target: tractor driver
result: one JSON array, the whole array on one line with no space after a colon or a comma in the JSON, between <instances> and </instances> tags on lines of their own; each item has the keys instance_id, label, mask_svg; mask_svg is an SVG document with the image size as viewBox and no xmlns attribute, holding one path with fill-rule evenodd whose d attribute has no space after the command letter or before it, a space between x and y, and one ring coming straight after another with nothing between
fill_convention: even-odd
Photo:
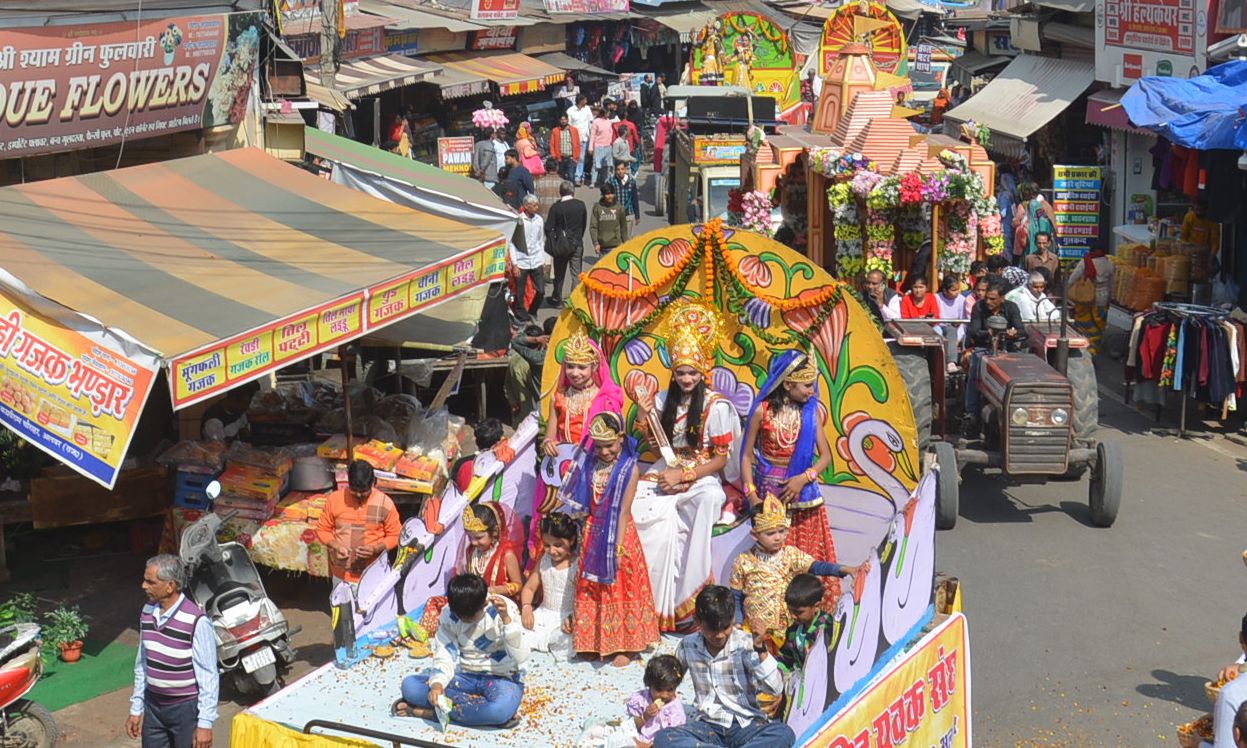
<instances>
[{"instance_id":1,"label":"tractor driver","mask_svg":"<svg viewBox=\"0 0 1247 748\"><path fill-rule=\"evenodd\" d=\"M965 391L965 402L966 412L969 417L967 428L969 433L976 434L980 413L980 396L977 387L981 359L991 347L992 333L987 326L988 318L995 315L1003 316L1008 324L1004 333L1006 344L1023 338L1025 333L1020 311L1016 304L1004 298L1009 289L1008 282L999 276L989 276L987 292L981 301L975 304L966 335L967 345L972 347Z\"/></svg>"}]
</instances>

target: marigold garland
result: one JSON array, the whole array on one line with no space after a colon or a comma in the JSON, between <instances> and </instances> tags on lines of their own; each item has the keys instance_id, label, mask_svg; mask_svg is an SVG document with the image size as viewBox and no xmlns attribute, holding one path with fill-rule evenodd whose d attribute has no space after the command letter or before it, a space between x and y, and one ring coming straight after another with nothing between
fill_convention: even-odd
<instances>
[{"instance_id":1,"label":"marigold garland","mask_svg":"<svg viewBox=\"0 0 1247 748\"><path fill-rule=\"evenodd\" d=\"M672 302L682 297L684 292L701 257L701 247L694 246L689 253L690 258L674 281L669 292L665 295L669 301L665 303L658 303L654 310L638 321L624 328L607 328L596 323L588 312L578 307L572 307L573 314L582 322L589 333L597 338L608 337L619 337L624 340L630 339L643 329L648 326L664 312ZM664 295L658 294L659 299Z\"/></svg>"},{"instance_id":2,"label":"marigold garland","mask_svg":"<svg viewBox=\"0 0 1247 748\"><path fill-rule=\"evenodd\" d=\"M722 248L722 254L728 269L734 277L735 281L741 285L749 294L781 312L808 308L825 303L834 296L836 284L834 281L821 292L812 297L803 300L795 298L783 299L767 295L760 289L751 285L739 269L739 262L728 253L727 248Z\"/></svg>"},{"instance_id":3,"label":"marigold garland","mask_svg":"<svg viewBox=\"0 0 1247 748\"><path fill-rule=\"evenodd\" d=\"M745 305L749 297L760 298L751 293L745 285L727 266L726 253L715 257L716 263L723 263L719 276L726 278L727 304L728 309L741 323L745 325L758 337L772 346L791 346L806 347L814 333L825 323L841 300L844 284L834 284L834 289L826 303L818 312L811 324L803 331L788 329L789 334L785 337L773 335L766 329L756 324L745 312Z\"/></svg>"},{"instance_id":4,"label":"marigold garland","mask_svg":"<svg viewBox=\"0 0 1247 748\"><path fill-rule=\"evenodd\" d=\"M690 247L689 251L681 258L662 276L651 284L626 291L615 290L604 285L591 277L588 271L580 273L579 278L588 291L616 300L634 300L653 295L661 295L657 293L687 268L697 254L697 247Z\"/></svg>"}]
</instances>

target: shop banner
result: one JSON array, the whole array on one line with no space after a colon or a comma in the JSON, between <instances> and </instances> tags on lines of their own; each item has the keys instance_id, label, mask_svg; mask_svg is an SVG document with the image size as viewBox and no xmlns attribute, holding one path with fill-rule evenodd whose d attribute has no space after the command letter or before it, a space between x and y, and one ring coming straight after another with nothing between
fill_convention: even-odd
<instances>
[{"instance_id":1,"label":"shop banner","mask_svg":"<svg viewBox=\"0 0 1247 748\"><path fill-rule=\"evenodd\" d=\"M410 30L391 31L387 29L384 33L384 41L386 52L390 54L399 54L407 56L416 56L420 51L418 30Z\"/></svg>"},{"instance_id":2,"label":"shop banner","mask_svg":"<svg viewBox=\"0 0 1247 748\"><path fill-rule=\"evenodd\" d=\"M956 748L972 746L971 718L970 653L967 624L964 615L955 613L924 637L893 665L883 671L876 680L803 744L809 748L895 748L902 745L923 747Z\"/></svg>"},{"instance_id":3,"label":"shop banner","mask_svg":"<svg viewBox=\"0 0 1247 748\"><path fill-rule=\"evenodd\" d=\"M1052 168L1054 173L1053 206L1055 217L1056 240L1059 250L1059 257L1063 260L1075 260L1083 257L1091 245L1100 235L1100 208L1102 189L1102 172L1101 167L1057 165Z\"/></svg>"},{"instance_id":4,"label":"shop banner","mask_svg":"<svg viewBox=\"0 0 1247 748\"><path fill-rule=\"evenodd\" d=\"M504 20L518 18L519 0L471 0L471 10L470 15L471 19L488 20Z\"/></svg>"},{"instance_id":5,"label":"shop banner","mask_svg":"<svg viewBox=\"0 0 1247 748\"><path fill-rule=\"evenodd\" d=\"M112 145L121 142L242 121L254 81L264 14L251 12L169 18L154 21L10 29L0 32L0 108L5 114L5 127L0 136L0 158L8 159L39 154Z\"/></svg>"},{"instance_id":6,"label":"shop banner","mask_svg":"<svg viewBox=\"0 0 1247 748\"><path fill-rule=\"evenodd\" d=\"M1191 56L1195 53L1196 0L1104 0L1104 32L1106 44L1134 49L1178 54Z\"/></svg>"},{"instance_id":7,"label":"shop banner","mask_svg":"<svg viewBox=\"0 0 1247 748\"><path fill-rule=\"evenodd\" d=\"M43 451L110 490L115 483L139 417L159 368L156 360L139 361L129 357L101 336L99 340L43 317L15 295L0 292L0 422Z\"/></svg>"},{"instance_id":8,"label":"shop banner","mask_svg":"<svg viewBox=\"0 0 1247 748\"><path fill-rule=\"evenodd\" d=\"M481 31L473 32L469 35L468 50L473 51L510 50L515 48L517 40L517 28L513 26L500 26Z\"/></svg>"},{"instance_id":9,"label":"shop banner","mask_svg":"<svg viewBox=\"0 0 1247 748\"><path fill-rule=\"evenodd\" d=\"M630 0L544 0L544 7L549 14L569 13L582 14L607 13L627 13L630 9Z\"/></svg>"},{"instance_id":10,"label":"shop banner","mask_svg":"<svg viewBox=\"0 0 1247 748\"><path fill-rule=\"evenodd\" d=\"M474 142L471 136L438 138L438 153L439 167L446 171L467 177L470 173Z\"/></svg>"},{"instance_id":11,"label":"shop banner","mask_svg":"<svg viewBox=\"0 0 1247 748\"><path fill-rule=\"evenodd\" d=\"M505 243L499 240L399 278L292 315L255 330L175 358L169 363L173 408L179 409L211 397L280 368L360 337L371 331L413 315L480 285L502 277L505 269Z\"/></svg>"},{"instance_id":12,"label":"shop banner","mask_svg":"<svg viewBox=\"0 0 1247 748\"><path fill-rule=\"evenodd\" d=\"M305 25L308 20L320 17L322 0L274 0L275 16L278 22L278 29L280 34L284 24L292 22L301 22ZM359 0L342 0L339 6L340 12L345 16L356 15L359 11Z\"/></svg>"}]
</instances>

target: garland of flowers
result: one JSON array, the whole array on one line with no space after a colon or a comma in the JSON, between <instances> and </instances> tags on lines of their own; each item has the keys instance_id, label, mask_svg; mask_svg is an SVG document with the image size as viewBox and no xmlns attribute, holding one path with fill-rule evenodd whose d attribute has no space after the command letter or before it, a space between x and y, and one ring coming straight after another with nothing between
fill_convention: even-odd
<instances>
[{"instance_id":1,"label":"garland of flowers","mask_svg":"<svg viewBox=\"0 0 1247 748\"><path fill-rule=\"evenodd\" d=\"M768 295L761 289L750 284L739 267L739 262L728 253L724 247L721 252L725 266L730 277L740 289L748 295L765 303L769 306L782 312L806 309L826 303L834 297L834 283L822 292L804 300L796 298L780 298Z\"/></svg>"},{"instance_id":2,"label":"garland of flowers","mask_svg":"<svg viewBox=\"0 0 1247 748\"><path fill-rule=\"evenodd\" d=\"M703 298L709 300L714 299L715 277L715 264L713 258L716 250L721 251L725 244L725 240L722 229L722 221L717 217L704 224L700 238L701 242L701 257L704 267Z\"/></svg>"},{"instance_id":3,"label":"garland of flowers","mask_svg":"<svg viewBox=\"0 0 1247 748\"><path fill-rule=\"evenodd\" d=\"M960 274L968 272L972 256L977 244L977 215L970 204L965 201L956 201L949 204L946 216L946 240L939 257L940 268L945 272Z\"/></svg>"},{"instance_id":4,"label":"garland of flowers","mask_svg":"<svg viewBox=\"0 0 1247 748\"><path fill-rule=\"evenodd\" d=\"M580 273L579 280L585 285L587 290L602 296L616 300L634 300L654 295L691 265L695 258L701 258L696 248L681 257L667 272L656 281L648 285L625 291L621 291L609 288L592 278L588 271Z\"/></svg>"},{"instance_id":5,"label":"garland of flowers","mask_svg":"<svg viewBox=\"0 0 1247 748\"><path fill-rule=\"evenodd\" d=\"M665 296L655 294L660 300L655 309L636 322L623 328L607 328L596 323L588 312L578 307L573 307L572 311L593 337L617 337L628 339L653 322L663 313L672 302L681 298L694 272L702 258L705 244L699 243L688 254L688 262L685 262L675 279L670 290ZM582 280L586 276L582 274ZM665 302L660 299L666 298Z\"/></svg>"},{"instance_id":6,"label":"garland of flowers","mask_svg":"<svg viewBox=\"0 0 1247 748\"><path fill-rule=\"evenodd\" d=\"M760 17L755 16L755 22L751 28L748 24L741 24L740 19L748 17L734 14L727 17L728 25L739 35L749 34L761 36L771 42L780 44L778 48L781 54L786 54L787 45L783 34L777 30L773 33L766 28L770 24L765 24Z\"/></svg>"},{"instance_id":7,"label":"garland of flowers","mask_svg":"<svg viewBox=\"0 0 1247 748\"><path fill-rule=\"evenodd\" d=\"M834 222L833 234L836 244L836 256L837 274L842 278L850 278L860 275L864 269L864 246L856 200L848 182L838 182L827 189L828 202L832 209Z\"/></svg>"},{"instance_id":8,"label":"garland of flowers","mask_svg":"<svg viewBox=\"0 0 1247 748\"><path fill-rule=\"evenodd\" d=\"M791 300L781 300L753 293L750 287L731 268L731 259L727 252L715 253L715 264L722 263L719 276L726 279L727 303L728 310L758 337L772 346L807 346L812 335L826 322L842 299L842 293L847 284L834 283L819 294L793 309L806 308L821 305L811 324L803 331L790 329L787 337L772 335L764 326L757 324L747 312L746 306L751 299L776 308L781 304Z\"/></svg>"}]
</instances>

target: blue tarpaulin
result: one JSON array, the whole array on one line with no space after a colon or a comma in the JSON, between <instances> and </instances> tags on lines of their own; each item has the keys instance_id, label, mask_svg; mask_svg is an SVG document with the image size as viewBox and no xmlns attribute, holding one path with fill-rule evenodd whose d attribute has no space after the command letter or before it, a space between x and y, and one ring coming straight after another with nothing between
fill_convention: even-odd
<instances>
[{"instance_id":1,"label":"blue tarpaulin","mask_svg":"<svg viewBox=\"0 0 1247 748\"><path fill-rule=\"evenodd\" d=\"M1195 78L1187 79L1153 76L1144 77L1128 89L1121 99L1121 104L1133 125L1152 131L1178 145L1198 150L1229 149L1247 150L1247 61L1236 60L1222 64Z\"/></svg>"}]
</instances>

